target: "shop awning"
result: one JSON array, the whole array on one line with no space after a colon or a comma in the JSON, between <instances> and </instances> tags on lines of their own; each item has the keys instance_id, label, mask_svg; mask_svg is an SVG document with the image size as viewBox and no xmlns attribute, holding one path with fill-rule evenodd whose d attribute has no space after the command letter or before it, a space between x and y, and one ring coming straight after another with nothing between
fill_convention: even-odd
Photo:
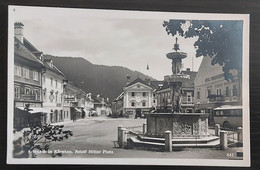
<instances>
[{"instance_id":1,"label":"shop awning","mask_svg":"<svg viewBox=\"0 0 260 170\"><path fill-rule=\"evenodd\" d=\"M35 113L48 113L49 111L43 108L30 108L29 112L32 114ZM32 110L31 111L31 109L32 109Z\"/></svg>"},{"instance_id":2,"label":"shop awning","mask_svg":"<svg viewBox=\"0 0 260 170\"><path fill-rule=\"evenodd\" d=\"M80 109L74 108L77 112L81 112L81 110Z\"/></svg>"},{"instance_id":3,"label":"shop awning","mask_svg":"<svg viewBox=\"0 0 260 170\"><path fill-rule=\"evenodd\" d=\"M34 107L36 108L29 108L29 113L33 114L36 113L48 113L49 111L43 108L38 108ZM20 110L25 111L24 108L25 107L15 107Z\"/></svg>"}]
</instances>

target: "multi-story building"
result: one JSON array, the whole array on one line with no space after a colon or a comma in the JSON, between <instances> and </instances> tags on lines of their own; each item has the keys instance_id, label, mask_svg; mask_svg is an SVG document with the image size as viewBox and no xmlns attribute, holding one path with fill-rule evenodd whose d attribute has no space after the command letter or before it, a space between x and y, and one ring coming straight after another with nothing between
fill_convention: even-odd
<instances>
[{"instance_id":1,"label":"multi-story building","mask_svg":"<svg viewBox=\"0 0 260 170\"><path fill-rule=\"evenodd\" d=\"M63 121L66 114L63 110L64 94L64 88L63 88L65 80L65 76L53 63L52 59L46 58L47 57L43 55L43 53L38 50L35 46L31 44L28 40L24 39L24 43L27 48L40 60L41 60L45 67L45 71L42 76L42 92L43 108L45 108L48 112L47 119L47 123L53 123Z\"/></svg>"},{"instance_id":2,"label":"multi-story building","mask_svg":"<svg viewBox=\"0 0 260 170\"><path fill-rule=\"evenodd\" d=\"M217 64L213 65L211 64L212 58L208 57L203 57L203 59L200 66L194 82L195 90L195 104L197 111L203 112L212 113L212 109L213 109L222 105L241 105L240 88L240 82L237 78L233 81L229 81L225 80L224 73L222 70L222 66L221 66ZM233 74L236 74L235 70Z\"/></svg>"},{"instance_id":3,"label":"multi-story building","mask_svg":"<svg viewBox=\"0 0 260 170\"><path fill-rule=\"evenodd\" d=\"M127 84L123 89L124 94L123 107L123 114L126 115L137 117L142 115L143 114L147 113L152 109L154 100L153 99L153 94L154 90L149 83L146 82L139 78L136 79L130 83Z\"/></svg>"},{"instance_id":4,"label":"multi-story building","mask_svg":"<svg viewBox=\"0 0 260 170\"><path fill-rule=\"evenodd\" d=\"M91 116L91 113L94 109L94 100L92 98L92 94L90 93L89 92L86 96L85 108L86 112L86 117L89 116Z\"/></svg>"},{"instance_id":5,"label":"multi-story building","mask_svg":"<svg viewBox=\"0 0 260 170\"><path fill-rule=\"evenodd\" d=\"M181 74L188 75L189 78L185 79L186 80L182 82L182 88L181 86L182 91L181 96L181 108L182 108L181 112L186 113L192 113L195 111L194 98L194 80L197 73L198 72L190 71L190 70L188 67L186 71L182 71ZM160 112L171 112L172 104L172 92L171 85L167 82L165 81L162 86L157 89L156 91L157 101L157 105L156 109Z\"/></svg>"},{"instance_id":6,"label":"multi-story building","mask_svg":"<svg viewBox=\"0 0 260 170\"><path fill-rule=\"evenodd\" d=\"M46 113L47 111L42 108L42 85L41 81L42 75L45 71L45 67L42 61L37 58L35 54L34 54L27 48L25 44L26 40L23 36L23 23L15 23L14 51L14 108L15 106L14 115L14 128L21 128L26 127L30 125L36 125L46 123Z\"/></svg>"},{"instance_id":7,"label":"multi-story building","mask_svg":"<svg viewBox=\"0 0 260 170\"><path fill-rule=\"evenodd\" d=\"M64 99L63 101L64 95L64 84L66 80L64 74L54 65L52 60L44 57L43 60L44 64L46 68L46 72L43 74L42 79L43 99L43 107L49 111L48 117L47 120L48 123L53 123L63 121L66 119L66 114L64 110L63 111L63 107Z\"/></svg>"},{"instance_id":8,"label":"multi-story building","mask_svg":"<svg viewBox=\"0 0 260 170\"><path fill-rule=\"evenodd\" d=\"M93 102L95 111L97 112L97 116L106 115L112 114L110 113L112 112L110 107L109 106L109 105L107 101L109 100L105 100L105 98L99 95L95 96L93 96Z\"/></svg>"},{"instance_id":9,"label":"multi-story building","mask_svg":"<svg viewBox=\"0 0 260 170\"><path fill-rule=\"evenodd\" d=\"M124 92L121 92L119 96L113 101L112 102L112 109L111 107L112 111L112 117L123 117L123 111L124 101L123 103L124 99Z\"/></svg>"},{"instance_id":10,"label":"multi-story building","mask_svg":"<svg viewBox=\"0 0 260 170\"><path fill-rule=\"evenodd\" d=\"M65 120L72 120L74 121L78 119L84 118L89 115L88 113L92 109L88 107L94 107L93 104L93 99L91 98L91 94L88 94L81 89L73 83L72 82L68 82L65 86L65 100L63 109L64 109L66 116L65 115Z\"/></svg>"},{"instance_id":11,"label":"multi-story building","mask_svg":"<svg viewBox=\"0 0 260 170\"><path fill-rule=\"evenodd\" d=\"M53 123L63 121L64 117L66 115L63 110L63 104L64 92L63 87L65 80L65 76L53 63L52 59L50 59L43 55L43 53L37 49L34 45L24 38L24 44L30 51L32 53L43 63L45 67L45 71L42 76L41 78L42 84L42 92L43 108L45 108L48 112L47 119L47 123Z\"/></svg>"}]
</instances>

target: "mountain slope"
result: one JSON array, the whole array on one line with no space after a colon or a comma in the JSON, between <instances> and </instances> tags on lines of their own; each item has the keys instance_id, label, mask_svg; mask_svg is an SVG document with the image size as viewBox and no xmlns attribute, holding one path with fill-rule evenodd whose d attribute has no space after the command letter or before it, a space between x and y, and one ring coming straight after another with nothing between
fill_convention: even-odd
<instances>
[{"instance_id":1,"label":"mountain slope","mask_svg":"<svg viewBox=\"0 0 260 170\"><path fill-rule=\"evenodd\" d=\"M96 65L82 58L68 57L57 57L49 55L46 55L46 58L49 58L53 60L55 66L57 67L66 75L67 79L72 81L85 91L89 94L89 92L95 95L100 94L105 97L109 97L110 100L112 100L123 91L123 86L127 83L126 75L130 75L130 82L139 77L144 80L148 78L154 81L154 79L136 71L133 71L127 68L120 66L114 66Z\"/></svg>"}]
</instances>

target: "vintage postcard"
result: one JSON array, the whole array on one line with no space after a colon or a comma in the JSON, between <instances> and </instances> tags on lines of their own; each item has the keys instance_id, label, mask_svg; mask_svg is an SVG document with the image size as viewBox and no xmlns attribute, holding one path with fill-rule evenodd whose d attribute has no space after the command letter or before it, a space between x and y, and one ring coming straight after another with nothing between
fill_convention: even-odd
<instances>
[{"instance_id":1,"label":"vintage postcard","mask_svg":"<svg viewBox=\"0 0 260 170\"><path fill-rule=\"evenodd\" d=\"M250 166L249 77L249 14L231 14L187 13L111 10L85 9L15 6L9 6L8 73L8 133L7 164L42 164L149 165L229 166Z\"/></svg>"}]
</instances>

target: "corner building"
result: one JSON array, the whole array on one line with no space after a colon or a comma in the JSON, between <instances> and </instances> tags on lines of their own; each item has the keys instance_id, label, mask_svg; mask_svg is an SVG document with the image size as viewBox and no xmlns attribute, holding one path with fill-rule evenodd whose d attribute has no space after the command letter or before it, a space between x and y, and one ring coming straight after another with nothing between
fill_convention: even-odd
<instances>
[{"instance_id":1,"label":"corner building","mask_svg":"<svg viewBox=\"0 0 260 170\"><path fill-rule=\"evenodd\" d=\"M233 81L229 81L225 80L224 73L222 70L222 66L221 66L217 64L213 65L211 64L212 58L208 57L204 57L202 61L197 74L194 82L195 90L195 106L197 111L199 112L203 112L210 113L210 117L209 122L211 118L212 120L212 110L217 107L224 105L241 105L242 98L241 97L241 86L240 82L237 78ZM234 72L234 76L236 74L235 70Z\"/></svg>"}]
</instances>

